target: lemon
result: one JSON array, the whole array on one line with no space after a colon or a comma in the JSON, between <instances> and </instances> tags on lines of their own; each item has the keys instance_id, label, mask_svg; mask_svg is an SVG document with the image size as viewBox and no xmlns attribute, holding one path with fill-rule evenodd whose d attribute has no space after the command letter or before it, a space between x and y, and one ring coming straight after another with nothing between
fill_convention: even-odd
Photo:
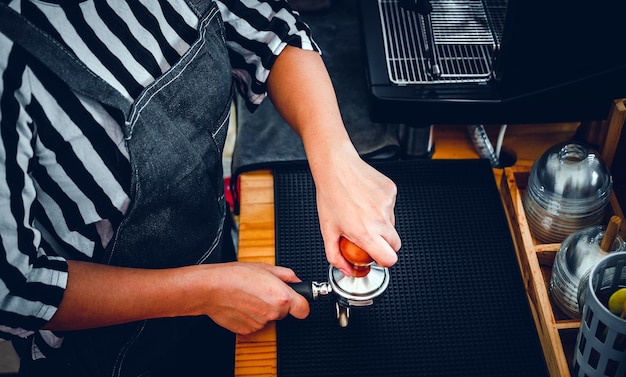
<instances>
[{"instance_id":1,"label":"lemon","mask_svg":"<svg viewBox=\"0 0 626 377\"><path fill-rule=\"evenodd\" d=\"M620 288L611 295L608 302L609 310L616 315L620 315L624 309L626 302L626 288Z\"/></svg>"}]
</instances>

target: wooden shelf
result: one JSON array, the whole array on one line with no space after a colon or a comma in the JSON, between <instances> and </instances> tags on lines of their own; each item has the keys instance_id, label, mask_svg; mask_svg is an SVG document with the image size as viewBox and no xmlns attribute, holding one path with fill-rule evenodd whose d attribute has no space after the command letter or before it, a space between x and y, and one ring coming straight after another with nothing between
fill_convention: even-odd
<instances>
[{"instance_id":1,"label":"wooden shelf","mask_svg":"<svg viewBox=\"0 0 626 377\"><path fill-rule=\"evenodd\" d=\"M554 377L560 376L569 377L575 343L575 336L571 336L570 332L577 333L581 320L569 318L553 307L549 298L548 288L552 272L552 266L560 244L543 244L537 243L528 224L522 202L528 178L529 171L506 168L501 179L500 190L517 253L523 280L527 290L527 295L536 325L550 374ZM622 211L613 194L613 198L608 216L615 214L623 217Z\"/></svg>"}]
</instances>

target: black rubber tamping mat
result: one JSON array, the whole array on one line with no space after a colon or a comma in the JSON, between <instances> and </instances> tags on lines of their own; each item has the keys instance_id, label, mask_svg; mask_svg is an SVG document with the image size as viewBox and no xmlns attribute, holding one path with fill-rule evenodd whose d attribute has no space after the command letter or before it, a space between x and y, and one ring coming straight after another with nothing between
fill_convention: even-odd
<instances>
[{"instance_id":1,"label":"black rubber tamping mat","mask_svg":"<svg viewBox=\"0 0 626 377\"><path fill-rule=\"evenodd\" d=\"M395 181L398 187L396 210L396 226L402 240L398 263L390 269L391 281L387 289L372 306L353 309L347 327L339 327L332 296L321 297L312 303L310 316L305 321L289 317L277 323L277 360L279 377L379 376L498 376L548 376L547 370L523 285L508 225L489 162L483 160L422 160L379 163L374 166ZM274 170L275 197L276 263L294 269L303 280L327 281L328 268L318 223L315 201L315 188L307 166L281 166Z\"/></svg>"}]
</instances>

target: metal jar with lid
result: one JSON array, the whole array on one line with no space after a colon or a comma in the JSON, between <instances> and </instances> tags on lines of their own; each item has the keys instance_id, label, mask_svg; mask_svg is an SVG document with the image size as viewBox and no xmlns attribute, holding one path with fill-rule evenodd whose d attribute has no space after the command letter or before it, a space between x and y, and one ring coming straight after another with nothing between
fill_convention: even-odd
<instances>
[{"instance_id":1,"label":"metal jar with lid","mask_svg":"<svg viewBox=\"0 0 626 377\"><path fill-rule=\"evenodd\" d=\"M523 202L529 226L536 240L541 243L559 243L575 232L590 226L599 224L603 221L612 190L613 182L609 169L599 154L588 146L575 142L567 142L555 145L547 150L532 166L526 191Z\"/></svg>"}]
</instances>

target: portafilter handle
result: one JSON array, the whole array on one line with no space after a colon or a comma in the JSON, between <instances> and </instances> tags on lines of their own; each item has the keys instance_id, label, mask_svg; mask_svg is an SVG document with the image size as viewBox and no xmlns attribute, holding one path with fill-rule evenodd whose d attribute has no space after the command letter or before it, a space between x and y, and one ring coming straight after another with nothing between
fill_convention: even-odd
<instances>
[{"instance_id":1,"label":"portafilter handle","mask_svg":"<svg viewBox=\"0 0 626 377\"><path fill-rule=\"evenodd\" d=\"M308 301L312 301L316 300L319 296L323 296L327 295L332 292L332 288L328 282L321 282L321 283L313 281L304 281L296 283L286 283L299 294L305 297Z\"/></svg>"},{"instance_id":2,"label":"portafilter handle","mask_svg":"<svg viewBox=\"0 0 626 377\"><path fill-rule=\"evenodd\" d=\"M332 286L327 282L322 282L322 283L306 281L295 283L286 283L299 294L306 298L310 302L315 300L320 296L325 296L332 292ZM350 313L350 308L344 305L340 305L338 301L335 301L336 313L337 318L341 327L347 327Z\"/></svg>"}]
</instances>

